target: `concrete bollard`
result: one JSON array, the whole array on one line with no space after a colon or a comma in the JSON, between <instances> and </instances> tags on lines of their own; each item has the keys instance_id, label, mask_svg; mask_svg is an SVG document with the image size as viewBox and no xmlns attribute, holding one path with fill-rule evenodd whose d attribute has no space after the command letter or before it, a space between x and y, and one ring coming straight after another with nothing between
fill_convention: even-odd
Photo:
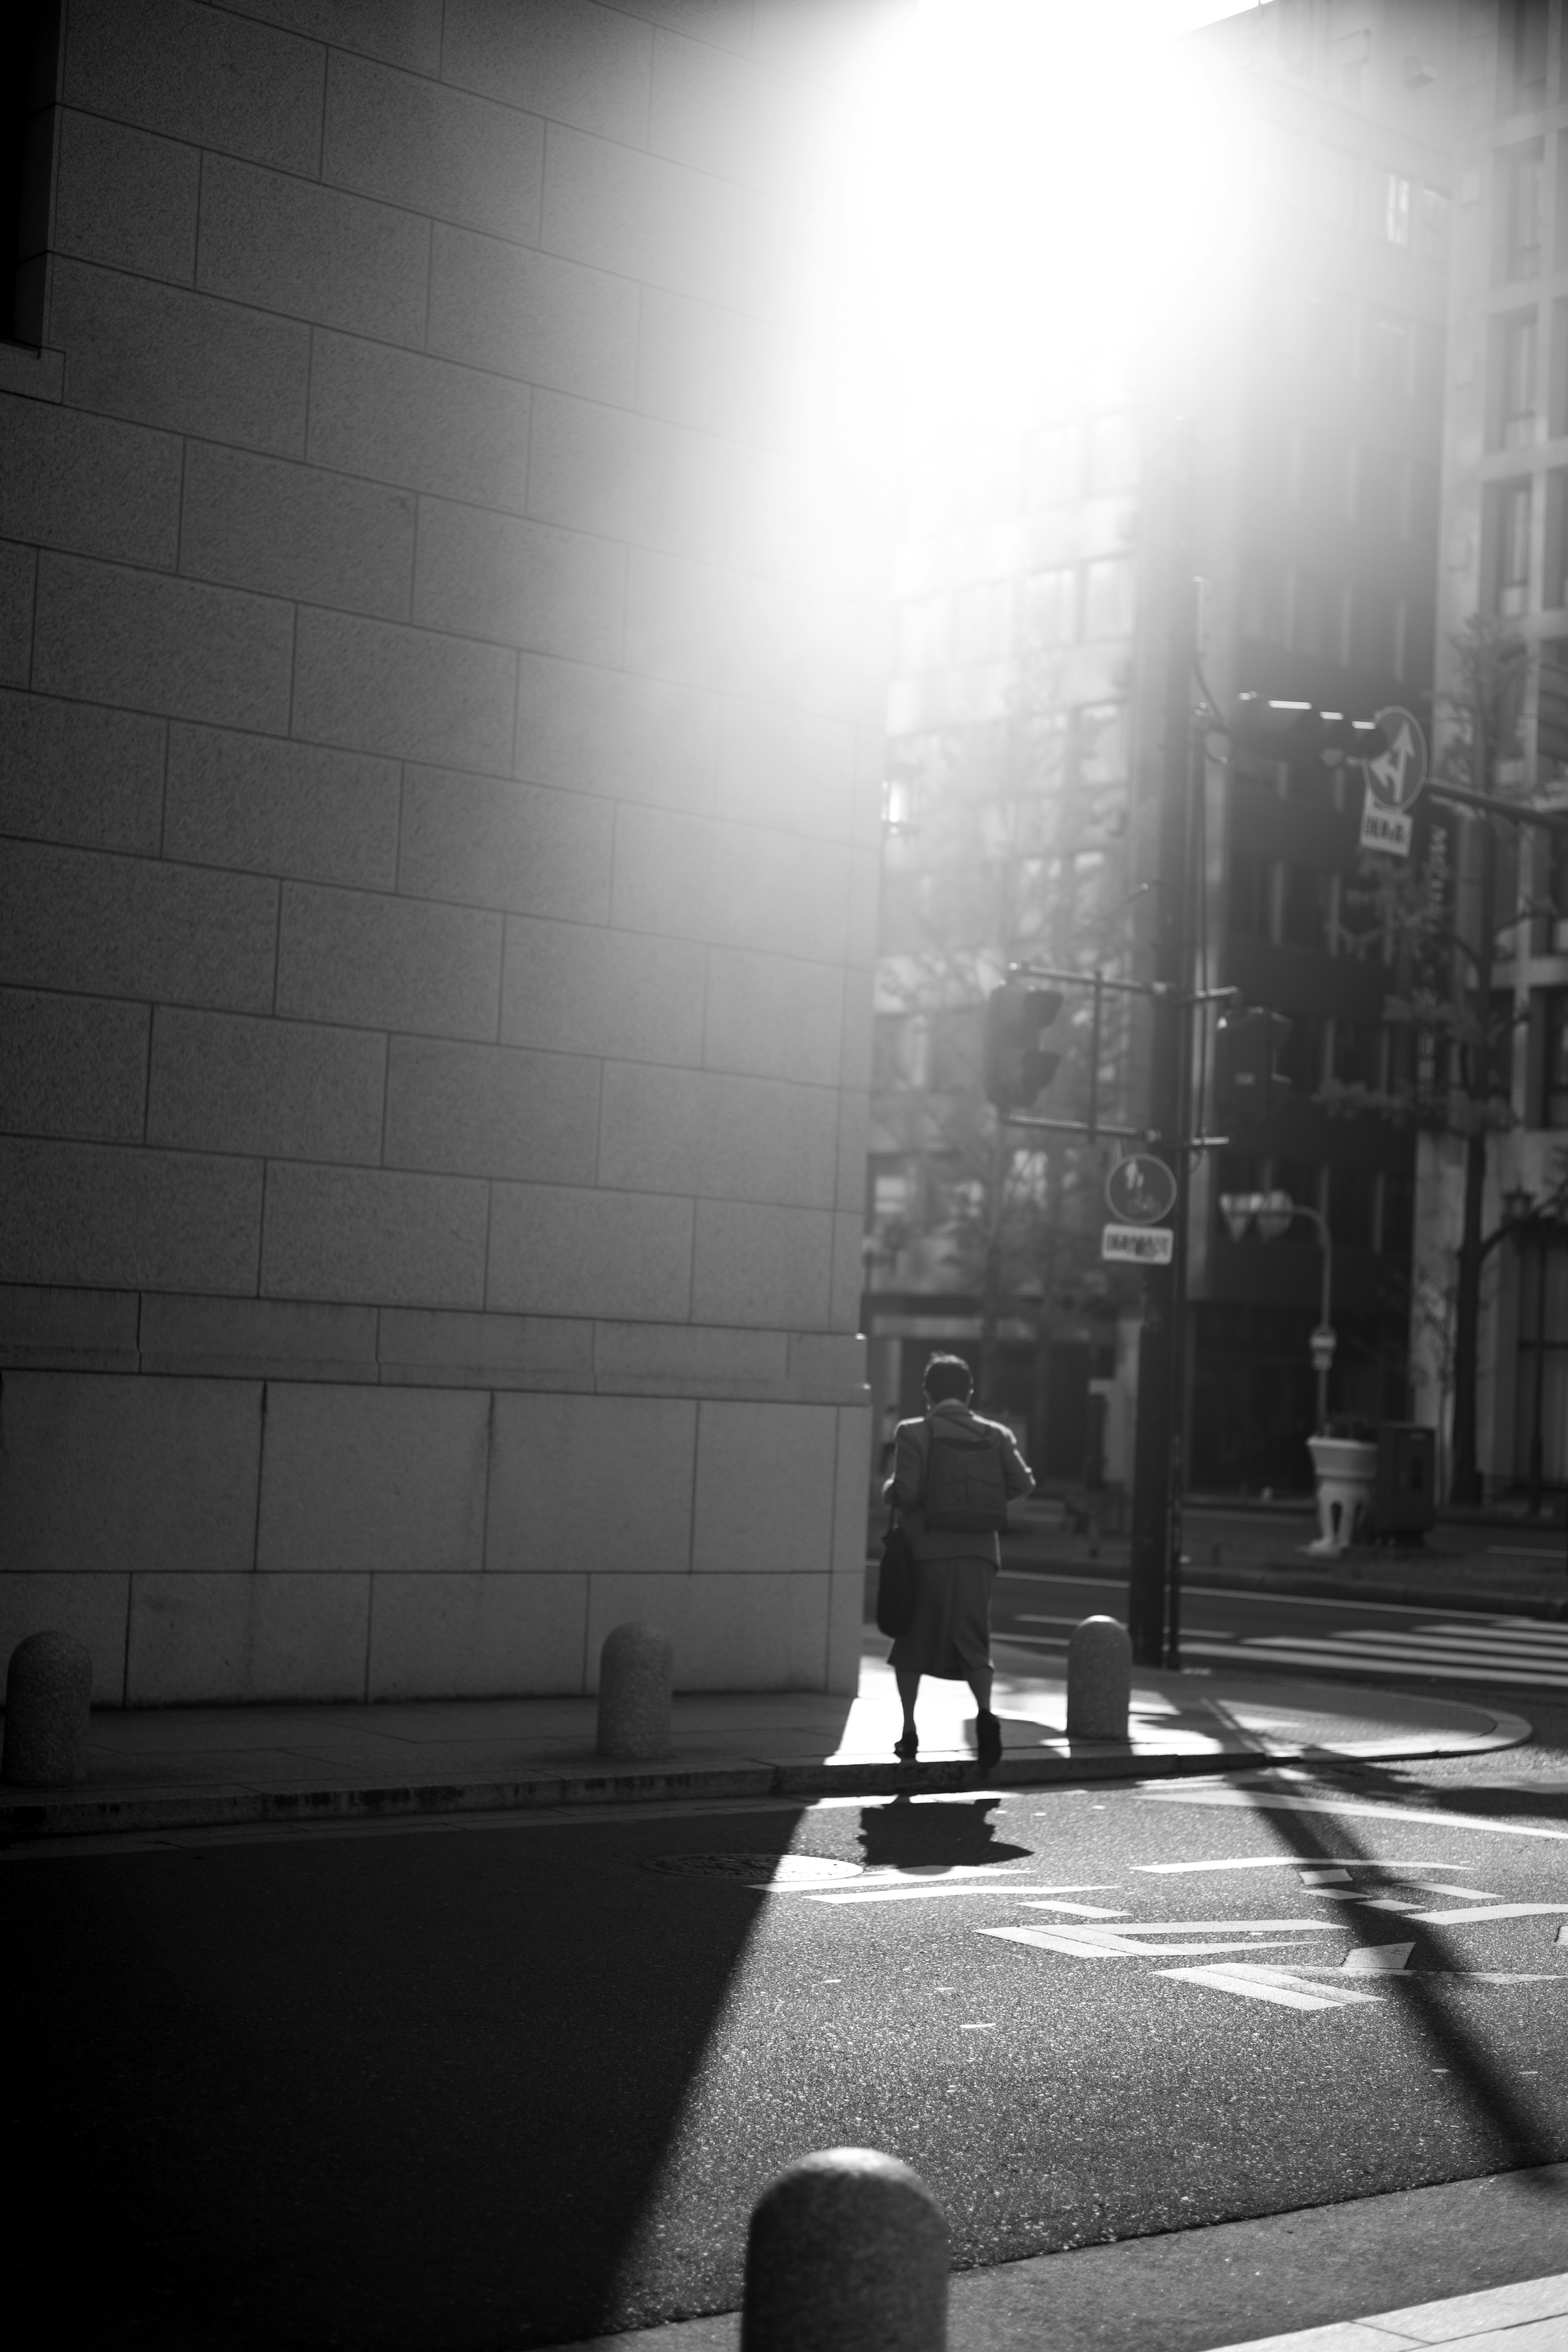
<instances>
[{"instance_id":1,"label":"concrete bollard","mask_svg":"<svg viewBox=\"0 0 1568 2352\"><path fill-rule=\"evenodd\" d=\"M1072 1632L1068 1643L1067 1725L1068 1738L1116 1740L1127 1739L1131 1693L1131 1647L1128 1633L1115 1619L1099 1614L1082 1621Z\"/></svg>"},{"instance_id":2,"label":"concrete bollard","mask_svg":"<svg viewBox=\"0 0 1568 2352\"><path fill-rule=\"evenodd\" d=\"M752 2211L746 2257L740 2352L945 2352L950 2251L942 2215L917 2174L879 2151L838 2147L809 2156L783 2172L765 2190Z\"/></svg>"},{"instance_id":3,"label":"concrete bollard","mask_svg":"<svg viewBox=\"0 0 1568 2352\"><path fill-rule=\"evenodd\" d=\"M631 1761L652 1760L669 1755L672 1746L671 1723L674 1659L673 1644L668 1636L650 1625L629 1622L616 1628L605 1639L601 1654L596 1753L610 1759Z\"/></svg>"},{"instance_id":4,"label":"concrete bollard","mask_svg":"<svg viewBox=\"0 0 1568 2352\"><path fill-rule=\"evenodd\" d=\"M89 1650L75 1637L58 1631L43 1631L26 1637L12 1652L7 1670L4 1747L0 1778L18 1786L46 1787L75 1785L85 1781L93 1666Z\"/></svg>"}]
</instances>

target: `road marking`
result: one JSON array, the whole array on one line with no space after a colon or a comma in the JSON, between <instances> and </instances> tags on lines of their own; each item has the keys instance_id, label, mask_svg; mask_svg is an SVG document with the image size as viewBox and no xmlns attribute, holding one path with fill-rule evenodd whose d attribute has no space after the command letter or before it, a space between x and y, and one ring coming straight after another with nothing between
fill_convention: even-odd
<instances>
[{"instance_id":1,"label":"road marking","mask_svg":"<svg viewBox=\"0 0 1568 2352\"><path fill-rule=\"evenodd\" d=\"M1511 1662L1478 1658L1467 1665L1447 1665L1424 1654L1386 1654L1373 1657L1326 1642L1316 1645L1299 1641L1264 1650L1260 1644L1243 1643L1231 1648L1183 1636L1183 1654L1255 1662L1320 1666L1331 1664L1347 1673L1386 1675L1391 1667L1401 1667L1429 1679L1449 1679L1472 1682L1485 1678L1484 1668L1491 1679L1520 1686L1561 1687L1568 1672L1568 1664L1560 1672L1546 1674L1514 1665Z\"/></svg>"},{"instance_id":2,"label":"road marking","mask_svg":"<svg viewBox=\"0 0 1568 2352\"><path fill-rule=\"evenodd\" d=\"M1242 1939L1158 1942L1142 1942L1120 1936L1110 1929L1021 1928L981 1928L978 1933L1078 1958L1142 1958L1234 1951L1238 1952L1287 1948L1288 1938L1247 1937Z\"/></svg>"},{"instance_id":3,"label":"road marking","mask_svg":"<svg viewBox=\"0 0 1568 2352\"><path fill-rule=\"evenodd\" d=\"M1345 1987L1321 1987L1302 1982L1292 1971L1260 1965L1255 1969L1242 1962L1225 1965L1160 1970L1155 1973L1167 1978L1195 1982L1237 1996L1265 2000L1300 2011L1323 2011L1363 2003L1375 2005L1379 1997Z\"/></svg>"},{"instance_id":4,"label":"road marking","mask_svg":"<svg viewBox=\"0 0 1568 2352\"><path fill-rule=\"evenodd\" d=\"M1489 1903L1464 1908L1413 1912L1408 1916L1415 1924L1460 1924L1474 1920L1484 1921L1568 1914L1568 1903L1546 1903L1521 1904Z\"/></svg>"},{"instance_id":5,"label":"road marking","mask_svg":"<svg viewBox=\"0 0 1568 2352\"><path fill-rule=\"evenodd\" d=\"M1105 1883L1072 1887L1040 1887L1018 1875L1022 1865L1013 1863L975 1865L905 1865L868 1870L850 1863L806 1869L806 1857L790 1857L804 1865L793 1873L748 1882L754 1892L812 1894L824 1887L852 1882L852 1890L924 1891L933 1885L978 1880L1004 1880L1014 1886L1027 1884L1031 1893L1103 1891Z\"/></svg>"},{"instance_id":6,"label":"road marking","mask_svg":"<svg viewBox=\"0 0 1568 2352\"><path fill-rule=\"evenodd\" d=\"M1348 1974L1371 1975L1395 1973L1405 1969L1415 1948L1414 1941L1353 1947L1340 1964L1342 1971Z\"/></svg>"},{"instance_id":7,"label":"road marking","mask_svg":"<svg viewBox=\"0 0 1568 2352\"><path fill-rule=\"evenodd\" d=\"M1043 1899L1031 1898L1026 1901L1024 1907L1037 1908L1064 1912L1089 1918L1126 1918L1129 1915L1123 1910L1063 1901L1058 1898Z\"/></svg>"},{"instance_id":8,"label":"road marking","mask_svg":"<svg viewBox=\"0 0 1568 2352\"><path fill-rule=\"evenodd\" d=\"M1568 1843L1568 1830L1456 1814L1443 1811L1400 1807L1335 1797L1296 1797L1233 1787L1200 1788L1190 1782L1136 1787L1133 1792L1146 1801L1263 1811L1282 1811L1333 1814L1492 1834L1505 1834Z\"/></svg>"},{"instance_id":9,"label":"road marking","mask_svg":"<svg viewBox=\"0 0 1568 2352\"><path fill-rule=\"evenodd\" d=\"M1300 1857L1286 1855L1236 1859L1168 1862L1131 1865L1138 1871L1156 1874L1228 1872L1233 1870L1301 1868L1304 1879L1309 1870L1301 1865ZM1340 1861L1310 1866L1311 1873L1332 1871L1342 1876L1352 1869L1403 1870L1407 1865L1393 1861L1380 1861L1346 1857ZM1427 1870L1462 1868L1462 1864L1434 1861L1423 1861L1411 1866Z\"/></svg>"},{"instance_id":10,"label":"road marking","mask_svg":"<svg viewBox=\"0 0 1568 2352\"><path fill-rule=\"evenodd\" d=\"M969 1882L962 1885L862 1886L846 1890L826 1891L809 1887L795 1887L782 1891L801 1894L805 1900L826 1905L847 1906L926 1901L989 1895L1045 1895L1049 1891L1026 1883L1005 1880L989 1885Z\"/></svg>"}]
</instances>

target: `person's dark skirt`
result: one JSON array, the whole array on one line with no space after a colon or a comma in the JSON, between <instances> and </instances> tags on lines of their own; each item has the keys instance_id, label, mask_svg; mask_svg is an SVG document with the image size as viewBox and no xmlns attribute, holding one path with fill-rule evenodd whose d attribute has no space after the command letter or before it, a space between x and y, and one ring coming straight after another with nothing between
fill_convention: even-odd
<instances>
[{"instance_id":1,"label":"person's dark skirt","mask_svg":"<svg viewBox=\"0 0 1568 2352\"><path fill-rule=\"evenodd\" d=\"M990 1560L974 1558L917 1561L915 1610L910 1627L893 1642L889 1661L896 1671L963 1681L990 1670L990 1598L997 1570Z\"/></svg>"}]
</instances>

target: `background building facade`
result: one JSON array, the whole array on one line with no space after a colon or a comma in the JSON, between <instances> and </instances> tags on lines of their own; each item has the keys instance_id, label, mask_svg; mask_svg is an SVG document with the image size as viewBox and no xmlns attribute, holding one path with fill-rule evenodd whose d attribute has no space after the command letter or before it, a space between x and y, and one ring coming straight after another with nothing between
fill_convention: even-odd
<instances>
[{"instance_id":1,"label":"background building facade","mask_svg":"<svg viewBox=\"0 0 1568 2352\"><path fill-rule=\"evenodd\" d=\"M766 0L731 10L660 4L72 0L22 11L12 339L0 349L0 758L3 1181L0 1184L0 1642L62 1624L90 1643L100 1703L582 1690L615 1622L648 1617L674 1633L682 1685L852 1687L858 1662L868 1412L858 1317L882 695L879 542L833 453L829 302L843 166L842 79L873 10Z\"/></svg>"}]
</instances>

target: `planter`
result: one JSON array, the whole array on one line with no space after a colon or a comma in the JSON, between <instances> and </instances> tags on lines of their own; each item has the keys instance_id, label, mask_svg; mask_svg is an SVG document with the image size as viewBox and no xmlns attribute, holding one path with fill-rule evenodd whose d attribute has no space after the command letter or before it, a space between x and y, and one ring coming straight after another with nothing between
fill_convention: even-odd
<instances>
[{"instance_id":1,"label":"planter","mask_svg":"<svg viewBox=\"0 0 1568 2352\"><path fill-rule=\"evenodd\" d=\"M1376 1444L1358 1440L1315 1436L1308 1441L1316 1477L1321 1535L1307 1549L1313 1556L1338 1557L1370 1527L1377 1463Z\"/></svg>"}]
</instances>

